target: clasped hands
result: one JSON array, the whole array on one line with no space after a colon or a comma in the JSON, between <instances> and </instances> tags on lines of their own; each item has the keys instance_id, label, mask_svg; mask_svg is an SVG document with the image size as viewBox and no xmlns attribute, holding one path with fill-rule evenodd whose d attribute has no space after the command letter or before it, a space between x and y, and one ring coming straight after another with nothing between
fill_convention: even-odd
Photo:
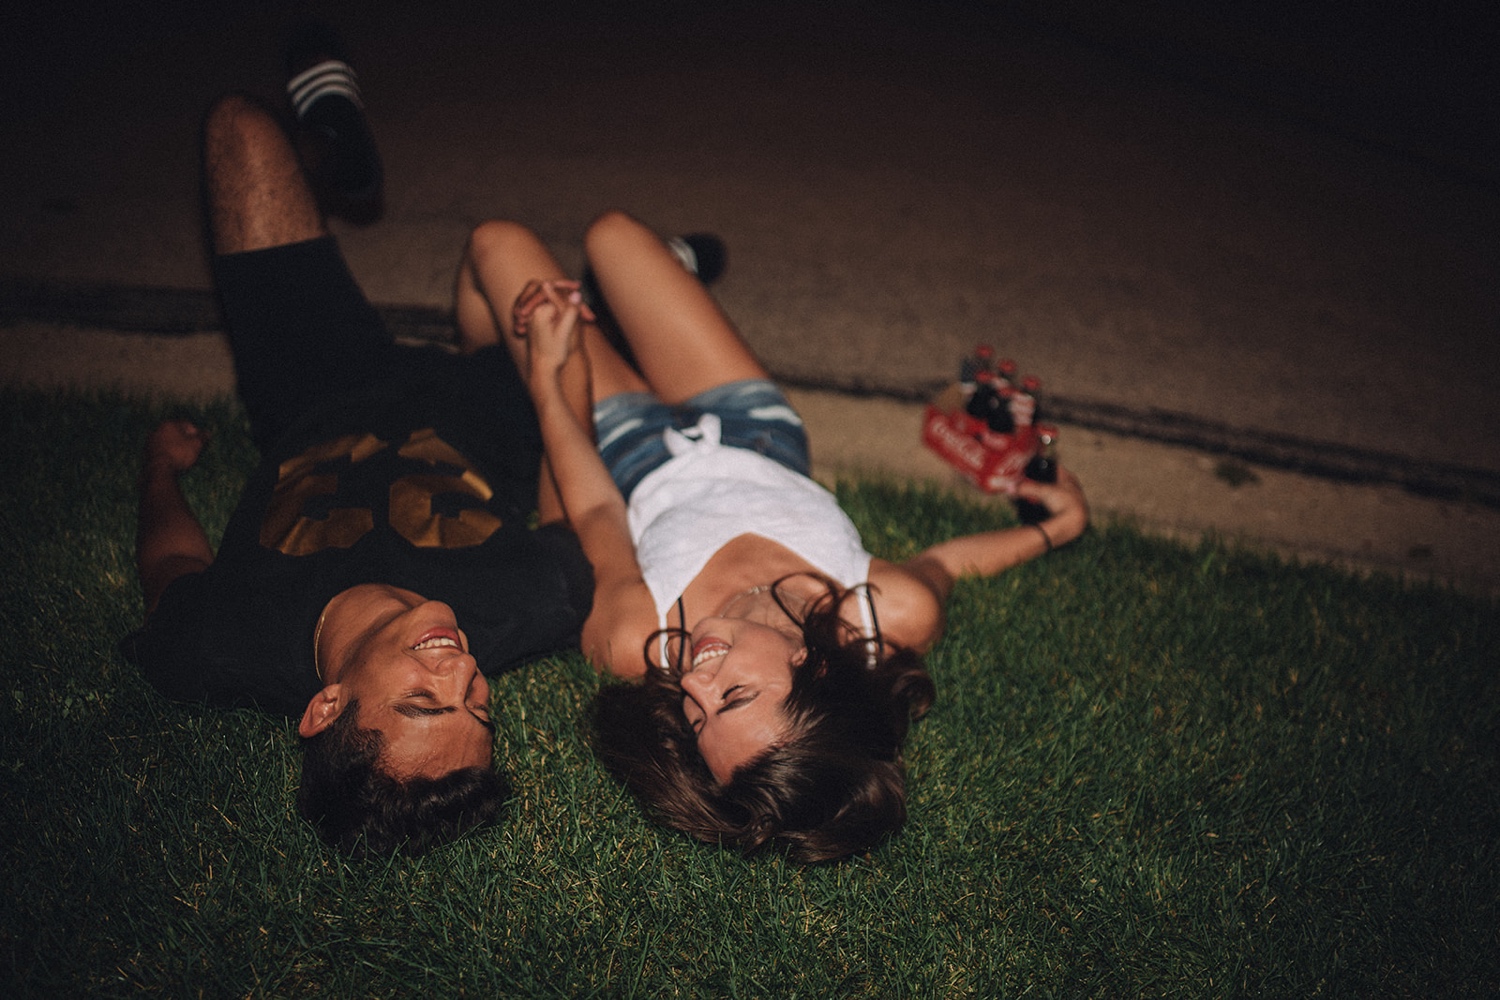
<instances>
[{"instance_id":1,"label":"clasped hands","mask_svg":"<svg viewBox=\"0 0 1500 1000\"><path fill-rule=\"evenodd\" d=\"M579 348L578 321L596 322L595 314L582 299L580 282L570 280L533 280L526 283L512 307L512 330L514 336L527 341L527 359L530 372L557 372Z\"/></svg>"}]
</instances>

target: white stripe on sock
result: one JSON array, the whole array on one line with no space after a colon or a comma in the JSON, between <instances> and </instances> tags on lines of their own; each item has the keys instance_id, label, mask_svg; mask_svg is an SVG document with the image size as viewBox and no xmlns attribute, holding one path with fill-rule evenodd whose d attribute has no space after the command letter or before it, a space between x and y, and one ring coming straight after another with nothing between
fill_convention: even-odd
<instances>
[{"instance_id":1,"label":"white stripe on sock","mask_svg":"<svg viewBox=\"0 0 1500 1000\"><path fill-rule=\"evenodd\" d=\"M358 92L341 81L331 80L321 84L314 89L305 93L300 101L294 102L299 118L304 116L314 103L330 94L338 94L348 99L357 108L361 107Z\"/></svg>"},{"instance_id":2,"label":"white stripe on sock","mask_svg":"<svg viewBox=\"0 0 1500 1000\"><path fill-rule=\"evenodd\" d=\"M362 108L356 73L347 64L337 60L329 60L318 64L299 74L288 82L287 89L297 115L301 117L316 100L330 93L338 93L352 101L357 108Z\"/></svg>"}]
</instances>

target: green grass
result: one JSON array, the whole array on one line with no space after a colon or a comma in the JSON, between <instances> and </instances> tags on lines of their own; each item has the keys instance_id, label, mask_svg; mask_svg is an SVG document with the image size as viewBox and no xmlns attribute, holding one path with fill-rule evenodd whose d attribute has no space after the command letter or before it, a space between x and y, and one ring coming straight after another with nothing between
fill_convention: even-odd
<instances>
[{"instance_id":1,"label":"green grass","mask_svg":"<svg viewBox=\"0 0 1500 1000\"><path fill-rule=\"evenodd\" d=\"M324 850L291 808L298 761L294 730L283 720L169 704L156 697L114 648L142 612L131 564L137 452L162 408L106 397L1 393L0 598L0 995L617 997L1491 996L1500 990L1500 629L1496 606L1435 590L1268 560L1215 545L1186 548L1120 529L1096 530L1050 559L959 589L948 636L930 658L940 701L910 741L911 817L905 833L867 858L802 870L773 856L747 860L651 827L591 758L579 720L598 682L577 657L537 664L496 684L497 756L517 790L502 825L420 860L352 865ZM949 533L1005 523L1008 513L923 490L868 482L843 496L876 553L898 558ZM254 457L237 409L226 405L192 411L216 436L186 487L215 538Z\"/></svg>"}]
</instances>

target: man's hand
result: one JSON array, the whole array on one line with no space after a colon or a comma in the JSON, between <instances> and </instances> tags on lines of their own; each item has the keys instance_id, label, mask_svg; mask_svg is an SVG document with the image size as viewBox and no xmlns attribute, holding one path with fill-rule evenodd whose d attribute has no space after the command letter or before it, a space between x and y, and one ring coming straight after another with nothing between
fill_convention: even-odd
<instances>
[{"instance_id":1,"label":"man's hand","mask_svg":"<svg viewBox=\"0 0 1500 1000\"><path fill-rule=\"evenodd\" d=\"M213 562L213 553L205 533L186 502L179 485L178 476L195 465L208 435L190 421L177 419L164 421L149 435L144 451L137 539L137 567L143 590L148 615L155 609L162 594L170 583L181 576L206 569Z\"/></svg>"},{"instance_id":2,"label":"man's hand","mask_svg":"<svg viewBox=\"0 0 1500 1000\"><path fill-rule=\"evenodd\" d=\"M207 434L190 421L178 419L164 421L149 435L145 448L144 463L146 470L163 470L178 474L186 471L195 465L208 438Z\"/></svg>"}]
</instances>

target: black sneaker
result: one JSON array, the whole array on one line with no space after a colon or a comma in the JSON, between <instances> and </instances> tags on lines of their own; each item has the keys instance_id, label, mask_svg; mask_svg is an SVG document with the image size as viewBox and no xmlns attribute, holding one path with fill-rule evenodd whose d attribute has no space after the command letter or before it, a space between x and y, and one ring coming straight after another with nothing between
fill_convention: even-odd
<instances>
[{"instance_id":1,"label":"black sneaker","mask_svg":"<svg viewBox=\"0 0 1500 1000\"><path fill-rule=\"evenodd\" d=\"M719 237L711 234L688 234L667 240L668 247L688 271L698 277L703 286L711 286L723 273L727 264L727 254L725 245Z\"/></svg>"}]
</instances>

